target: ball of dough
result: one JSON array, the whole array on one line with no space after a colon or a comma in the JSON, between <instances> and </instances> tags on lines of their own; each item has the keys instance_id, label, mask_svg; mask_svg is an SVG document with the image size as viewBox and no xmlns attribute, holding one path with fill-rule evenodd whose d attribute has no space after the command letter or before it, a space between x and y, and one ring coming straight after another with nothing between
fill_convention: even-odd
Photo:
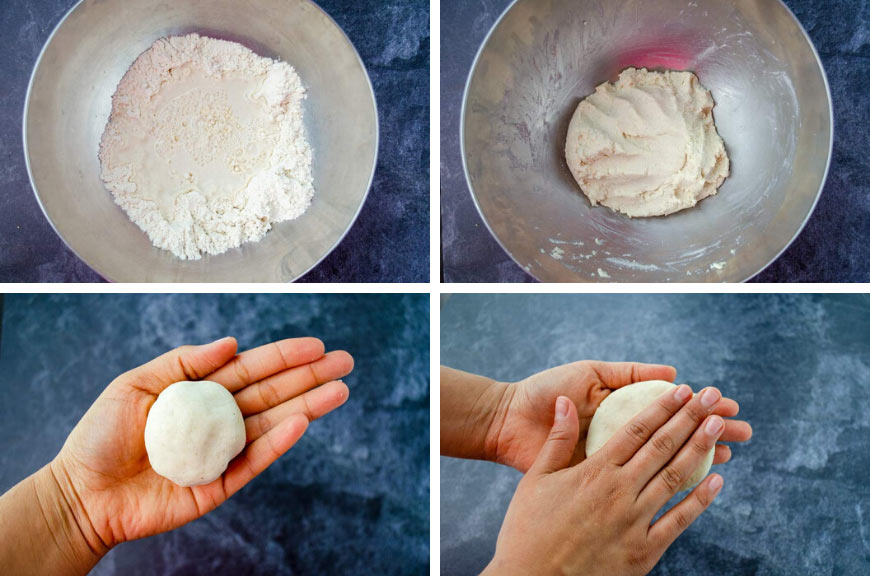
<instances>
[{"instance_id":1,"label":"ball of dough","mask_svg":"<svg viewBox=\"0 0 870 576\"><path fill-rule=\"evenodd\" d=\"M230 460L240 453L245 446L246 434L244 422L241 412L232 394L220 384L209 381L186 381L173 384L162 391L148 413L145 429L145 446L152 468L159 474L181 486L191 486L211 483L225 471Z\"/></svg>"},{"instance_id":2,"label":"ball of dough","mask_svg":"<svg viewBox=\"0 0 870 576\"><path fill-rule=\"evenodd\" d=\"M596 411L590 424L586 444L586 456L590 456L603 447L612 436L632 419L666 392L672 392L676 385L665 381L646 381L623 387L613 392L604 399ZM706 455L704 460L679 489L685 491L694 488L709 472L713 462L715 447Z\"/></svg>"},{"instance_id":3,"label":"ball of dough","mask_svg":"<svg viewBox=\"0 0 870 576\"><path fill-rule=\"evenodd\" d=\"M713 116L714 100L695 75L689 72L654 72L629 68L621 73L616 84L605 83L597 87L595 92L580 103L570 123L566 146L566 161L574 177L593 205L601 204L632 217L644 217L666 215L694 206L702 199L715 194L729 174L730 165L723 142L716 129Z\"/></svg>"}]
</instances>

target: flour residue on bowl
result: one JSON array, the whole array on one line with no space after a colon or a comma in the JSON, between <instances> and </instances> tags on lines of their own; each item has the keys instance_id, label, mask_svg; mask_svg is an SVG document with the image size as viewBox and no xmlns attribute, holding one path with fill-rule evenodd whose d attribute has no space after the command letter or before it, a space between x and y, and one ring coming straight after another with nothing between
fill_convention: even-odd
<instances>
[{"instance_id":1,"label":"flour residue on bowl","mask_svg":"<svg viewBox=\"0 0 870 576\"><path fill-rule=\"evenodd\" d=\"M159 39L133 63L114 93L112 111L100 144L101 177L118 204L155 244L182 259L199 259L204 254L219 254L248 242L260 241L275 223L299 218L308 208L314 195L311 148L306 140L302 118L305 89L291 65L262 57L239 44L192 34L185 36Z\"/></svg>"},{"instance_id":2,"label":"flour residue on bowl","mask_svg":"<svg viewBox=\"0 0 870 576\"><path fill-rule=\"evenodd\" d=\"M810 211L825 172L830 130L824 79L811 47L791 14L776 2L761 9L751 3L697 2L698 8L683 2L654 3L637 1L584 3L554 2L542 6L528 0L514 3L490 33L477 58L466 87L461 126L464 168L480 214L506 251L542 282L600 281L599 268L614 282L743 281L762 269L789 243ZM714 99L713 123L724 143L731 170L718 195L667 218L629 219L609 210L595 209L581 192L566 161L565 146L573 115L582 101L604 82L618 82L619 73L629 68L694 73ZM616 129L610 108L590 112L596 128L608 130L618 143L640 133ZM631 94L641 112L654 103L642 94ZM559 259L551 257L557 245L564 252ZM629 176L646 174L642 169L627 171ZM600 130L592 129L590 139L600 138ZM612 179L609 166L599 174Z\"/></svg>"}]
</instances>

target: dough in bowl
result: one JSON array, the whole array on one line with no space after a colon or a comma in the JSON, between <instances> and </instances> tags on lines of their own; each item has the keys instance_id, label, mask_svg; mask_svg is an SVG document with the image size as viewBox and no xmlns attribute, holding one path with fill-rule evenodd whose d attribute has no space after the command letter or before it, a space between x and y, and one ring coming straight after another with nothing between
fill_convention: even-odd
<instances>
[{"instance_id":1,"label":"dough in bowl","mask_svg":"<svg viewBox=\"0 0 870 576\"><path fill-rule=\"evenodd\" d=\"M570 123L566 146L566 158L569 169L593 206L601 204L631 217L646 217L668 215L694 206L701 200L716 193L729 174L730 164L723 141L717 132L713 116L714 101L710 93L692 72L659 72L630 68L621 73L617 82L600 84L594 93L580 103Z\"/></svg>"},{"instance_id":2,"label":"dough in bowl","mask_svg":"<svg viewBox=\"0 0 870 576\"><path fill-rule=\"evenodd\" d=\"M589 457L603 447L610 438L633 418L666 392L672 392L676 385L665 381L646 381L623 387L613 392L604 399L597 409L590 424L586 444L586 455ZM715 451L715 446L706 456L704 460L680 488L680 492L694 488L708 473L712 465Z\"/></svg>"},{"instance_id":3,"label":"dough in bowl","mask_svg":"<svg viewBox=\"0 0 870 576\"><path fill-rule=\"evenodd\" d=\"M146 450L152 467L158 474L181 486L191 486L211 483L225 471L230 460L240 453L245 446L246 432L242 414L232 394L220 384L209 381L186 381L173 384L162 391L148 413L144 434Z\"/></svg>"}]
</instances>

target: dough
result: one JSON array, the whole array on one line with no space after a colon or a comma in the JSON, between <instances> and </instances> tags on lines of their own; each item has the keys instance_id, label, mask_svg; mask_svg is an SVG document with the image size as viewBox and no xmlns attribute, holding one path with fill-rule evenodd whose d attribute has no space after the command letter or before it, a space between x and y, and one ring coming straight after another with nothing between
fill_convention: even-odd
<instances>
[{"instance_id":1,"label":"dough","mask_svg":"<svg viewBox=\"0 0 870 576\"><path fill-rule=\"evenodd\" d=\"M603 447L611 437L634 417L666 392L672 392L676 385L665 381L648 381L634 384L621 388L613 392L601 403L596 411L590 424L586 444L586 456L590 456ZM694 488L709 472L713 462L715 446L690 477L680 486L680 491L685 491Z\"/></svg>"},{"instance_id":2,"label":"dough","mask_svg":"<svg viewBox=\"0 0 870 576\"><path fill-rule=\"evenodd\" d=\"M181 486L191 486L210 483L219 477L225 471L230 460L240 453L245 446L246 434L243 418L232 394L220 384L209 381L186 381L173 384L162 391L148 413L145 430L145 446L152 468L159 474Z\"/></svg>"},{"instance_id":3,"label":"dough","mask_svg":"<svg viewBox=\"0 0 870 576\"><path fill-rule=\"evenodd\" d=\"M701 200L716 193L729 174L730 164L723 142L716 129L712 112L715 103L711 95L691 72L654 72L629 68L621 73L616 84L605 83L597 87L595 92L580 103L570 123L566 147L567 164L576 180L593 205L601 204L631 217L665 216L694 206Z\"/></svg>"}]
</instances>

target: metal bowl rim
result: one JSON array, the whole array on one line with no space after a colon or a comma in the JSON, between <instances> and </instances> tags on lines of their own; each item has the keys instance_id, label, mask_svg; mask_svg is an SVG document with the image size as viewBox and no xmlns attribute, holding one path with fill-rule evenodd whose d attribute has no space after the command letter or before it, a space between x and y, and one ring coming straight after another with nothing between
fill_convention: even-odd
<instances>
[{"instance_id":1,"label":"metal bowl rim","mask_svg":"<svg viewBox=\"0 0 870 576\"><path fill-rule=\"evenodd\" d=\"M831 90L826 70L816 47L803 25L794 13L783 0L777 0L798 26L814 55L824 83L827 97L830 126L827 160L822 180L814 201L803 221L793 236L778 253L756 272L738 282L746 282L759 275L763 272L782 256L801 234L812 216L819 202L828 178L832 161L835 127L835 120ZM523 266L495 233L480 204L472 184L466 159L465 138L465 121L469 90L481 56L494 32L519 0L512 0L493 24L487 33L476 54L465 83L460 119L460 145L464 176L473 202L487 229L505 253L527 274L531 276L538 282L547 283Z\"/></svg>"},{"instance_id":2,"label":"metal bowl rim","mask_svg":"<svg viewBox=\"0 0 870 576\"><path fill-rule=\"evenodd\" d=\"M75 256L104 279L112 282L116 281L93 266L83 258L58 230L43 204L33 176L28 145L27 122L33 85L45 52L64 23L86 0L78 0L60 20L45 42L36 60L28 84L23 112L22 131L24 153L29 182L38 204L46 219L55 233ZM380 122L376 95L367 68L356 47L341 26L318 4L313 0L303 0L316 8L334 25L346 40L360 65L372 99L375 117L374 152L371 169L365 191L357 209L345 230L331 247L316 262L289 282L294 282L305 276L334 251L347 235L357 220L368 197L373 183L380 151Z\"/></svg>"}]
</instances>

